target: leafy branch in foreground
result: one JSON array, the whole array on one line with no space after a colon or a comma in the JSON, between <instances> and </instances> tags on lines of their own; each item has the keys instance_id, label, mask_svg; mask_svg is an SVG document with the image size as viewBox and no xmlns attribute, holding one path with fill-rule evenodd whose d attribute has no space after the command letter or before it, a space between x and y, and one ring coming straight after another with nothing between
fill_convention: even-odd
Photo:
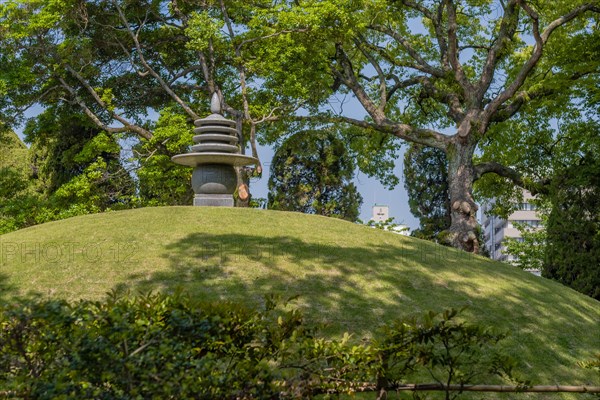
<instances>
[{"instance_id":1,"label":"leafy branch in foreground","mask_svg":"<svg viewBox=\"0 0 600 400\"><path fill-rule=\"evenodd\" d=\"M510 372L510 363L492 348L503 337L484 328L457 322L458 311L448 310L441 314L429 313L421 319L411 319L389 325L376 340L358 342L347 333L340 341L319 337L316 330L307 326L300 312L267 297L263 310L255 310L231 303L199 303L182 294L173 295L149 294L136 297L121 297L113 294L103 301L82 301L72 304L59 300L27 301L3 306L0 310L0 386L8 393L27 399L68 398L134 398L138 397L183 398L306 398L314 395L393 390L405 384L405 378L420 376L427 370L438 383L446 385L471 383L476 379Z\"/></svg>"},{"instance_id":2,"label":"leafy branch in foreground","mask_svg":"<svg viewBox=\"0 0 600 400\"><path fill-rule=\"evenodd\" d=\"M514 362L497 350L496 344L505 338L507 334L496 332L489 328L469 324L456 320L460 312L454 309L448 309L441 313L429 312L420 319L414 318L397 322L386 327L384 331L384 338L380 345L383 369L378 381L381 390L403 387L402 380L407 378L417 379L422 378L424 372L445 390L446 399L455 399L461 392L452 394L451 385L463 385L494 376L512 379Z\"/></svg>"}]
</instances>

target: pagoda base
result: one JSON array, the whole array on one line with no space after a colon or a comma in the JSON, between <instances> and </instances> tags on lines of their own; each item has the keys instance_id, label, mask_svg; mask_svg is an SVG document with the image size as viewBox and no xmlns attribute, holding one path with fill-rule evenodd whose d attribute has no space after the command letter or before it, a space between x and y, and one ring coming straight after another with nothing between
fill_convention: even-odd
<instances>
[{"instance_id":1,"label":"pagoda base","mask_svg":"<svg viewBox=\"0 0 600 400\"><path fill-rule=\"evenodd\" d=\"M234 202L233 195L229 194L196 194L194 199L193 206L201 206L224 207L234 207Z\"/></svg>"}]
</instances>

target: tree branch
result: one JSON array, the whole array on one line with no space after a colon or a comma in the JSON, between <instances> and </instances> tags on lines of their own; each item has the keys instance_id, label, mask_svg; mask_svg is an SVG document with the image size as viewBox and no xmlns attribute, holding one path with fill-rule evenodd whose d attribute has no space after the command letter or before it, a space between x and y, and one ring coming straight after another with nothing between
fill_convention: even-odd
<instances>
[{"instance_id":1,"label":"tree branch","mask_svg":"<svg viewBox=\"0 0 600 400\"><path fill-rule=\"evenodd\" d=\"M385 75L380 65L376 59L361 45L361 41L355 39L355 43L359 49L362 53L372 65L376 71L379 79L379 91L380 97L379 104L379 108L383 113L388 99L387 90L387 84Z\"/></svg>"},{"instance_id":2,"label":"tree branch","mask_svg":"<svg viewBox=\"0 0 600 400\"><path fill-rule=\"evenodd\" d=\"M180 105L187 114L194 120L200 118L172 89L168 83L151 67L144 57L139 40L139 31L143 28L144 23L141 24L137 32L133 32L129 23L121 8L115 0L112 1L117 10L122 21L135 45L139 59L145 69L160 85L171 98Z\"/></svg>"},{"instance_id":3,"label":"tree branch","mask_svg":"<svg viewBox=\"0 0 600 400\"><path fill-rule=\"evenodd\" d=\"M551 89L540 89L534 92L529 92L523 91L518 93L513 97L513 101L509 104L501 106L497 111L491 118L490 122L502 122L508 120L518 112L524 104L531 100L538 98L544 97L555 93L555 90Z\"/></svg>"},{"instance_id":4,"label":"tree branch","mask_svg":"<svg viewBox=\"0 0 600 400\"><path fill-rule=\"evenodd\" d=\"M140 77L145 77L149 73L147 70L145 71L140 70L136 65L134 58L130 51L125 47L121 41L116 38L115 39L116 41L119 46L125 54L129 60L129 62L132 67L137 73Z\"/></svg>"},{"instance_id":5,"label":"tree branch","mask_svg":"<svg viewBox=\"0 0 600 400\"><path fill-rule=\"evenodd\" d=\"M200 51L197 51L197 54L205 80L207 84L208 92L209 95L216 91L216 86L211 73L208 62L204 53Z\"/></svg>"},{"instance_id":6,"label":"tree branch","mask_svg":"<svg viewBox=\"0 0 600 400\"><path fill-rule=\"evenodd\" d=\"M448 28L447 32L448 36L448 52L449 62L453 70L457 81L463 90L466 96L469 96L475 94L474 88L468 79L459 60L459 52L458 50L459 46L457 34L458 25L457 24L456 10L452 0L445 0L448 20Z\"/></svg>"},{"instance_id":7,"label":"tree branch","mask_svg":"<svg viewBox=\"0 0 600 400\"><path fill-rule=\"evenodd\" d=\"M496 162L492 161L490 162L485 162L478 164L473 167L474 171L474 176L473 180L474 182L479 179L484 175L489 173L493 173L511 180L516 185L530 191L532 195L547 193L548 189L547 186L551 180L547 179L534 182L526 180L520 173L513 169Z\"/></svg>"},{"instance_id":8,"label":"tree branch","mask_svg":"<svg viewBox=\"0 0 600 400\"><path fill-rule=\"evenodd\" d=\"M333 74L337 76L346 86L352 90L361 104L367 112L374 120L376 123L380 123L386 119L385 114L375 104L358 81L354 72L351 61L345 52L341 44L337 43L336 46L336 58L342 67L343 73L332 67Z\"/></svg>"},{"instance_id":9,"label":"tree branch","mask_svg":"<svg viewBox=\"0 0 600 400\"><path fill-rule=\"evenodd\" d=\"M437 88L429 79L426 78L421 80L426 94L430 97L447 105L448 107L448 114L453 121L459 124L463 121L466 115L461 103L461 99L457 93L450 91L443 91Z\"/></svg>"},{"instance_id":10,"label":"tree branch","mask_svg":"<svg viewBox=\"0 0 600 400\"><path fill-rule=\"evenodd\" d=\"M506 49L508 43L515 35L518 24L518 8L516 7L518 0L510 0L504 7L505 11L502 20L499 32L494 44L488 50L487 56L479 82L477 86L478 90L477 97L480 102L483 98L493 80L496 67L502 52Z\"/></svg>"},{"instance_id":11,"label":"tree branch","mask_svg":"<svg viewBox=\"0 0 600 400\"><path fill-rule=\"evenodd\" d=\"M373 120L373 123L362 121L347 117L340 116L341 121L365 128L375 129L382 132L386 132L405 140L445 150L449 141L448 137L436 131L425 129L416 128L407 124L396 123L388 119L383 112L375 104L358 81L355 74L350 60L340 44L336 44L336 56L344 73L332 68L332 72L349 88L351 89L361 104Z\"/></svg>"},{"instance_id":12,"label":"tree branch","mask_svg":"<svg viewBox=\"0 0 600 400\"><path fill-rule=\"evenodd\" d=\"M417 68L421 71L437 77L444 77L444 72L432 66L423 59L419 53L412 47L408 40L400 35L396 32L389 28L381 25L376 24L374 25L370 25L369 28L374 30L385 34L397 41L407 52L412 59L416 61L417 65Z\"/></svg>"},{"instance_id":13,"label":"tree branch","mask_svg":"<svg viewBox=\"0 0 600 400\"><path fill-rule=\"evenodd\" d=\"M247 96L246 71L240 60L236 66L240 80L241 91L243 107L244 118L249 121L252 120L249 109L249 104ZM233 29L232 23L228 15L224 0L220 0L220 6L223 17L225 21L229 36L232 42L234 41L235 37L235 33ZM241 52L241 48L242 47L238 46L234 48L236 59L241 60L242 56Z\"/></svg>"},{"instance_id":14,"label":"tree branch","mask_svg":"<svg viewBox=\"0 0 600 400\"><path fill-rule=\"evenodd\" d=\"M110 133L133 132L146 139L151 140L153 136L151 132L129 122L115 113L111 112L112 116L125 126L118 128L109 126L101 121L99 117L90 109L77 93L75 89L65 81L62 77L58 77L59 80L64 88L68 91L75 101L89 118L100 128ZM101 100L95 91L86 82L84 85L87 89L93 91L92 95L101 107L108 110L105 103ZM72 70L70 66L66 67Z\"/></svg>"},{"instance_id":15,"label":"tree branch","mask_svg":"<svg viewBox=\"0 0 600 400\"><path fill-rule=\"evenodd\" d=\"M440 49L440 61L442 68L447 72L450 68L447 55L448 48L442 27L443 26L442 22L443 18L444 2L440 1L435 14L426 7L411 0L402 0L401 2L403 5L421 13L423 16L431 21L435 31L439 49Z\"/></svg>"},{"instance_id":16,"label":"tree branch","mask_svg":"<svg viewBox=\"0 0 600 400\"><path fill-rule=\"evenodd\" d=\"M387 120L380 124L359 120L344 116L339 116L329 120L333 122L343 122L351 124L355 126L387 133L407 141L420 144L425 146L437 148L445 151L449 141L448 137L436 131L422 128L417 128L407 124L395 123Z\"/></svg>"},{"instance_id":17,"label":"tree branch","mask_svg":"<svg viewBox=\"0 0 600 400\"><path fill-rule=\"evenodd\" d=\"M396 91L402 89L410 87L420 83L427 77L423 76L418 76L407 79L401 81L399 78L394 75L390 76L395 82L394 86L388 90L386 101L389 101Z\"/></svg>"},{"instance_id":18,"label":"tree branch","mask_svg":"<svg viewBox=\"0 0 600 400\"><path fill-rule=\"evenodd\" d=\"M168 84L171 85L175 84L175 83L178 79L182 78L191 73L198 70L202 69L202 65L192 65L192 66L173 74Z\"/></svg>"},{"instance_id":19,"label":"tree branch","mask_svg":"<svg viewBox=\"0 0 600 400\"><path fill-rule=\"evenodd\" d=\"M518 3L525 11L529 15L532 22L533 35L536 43L531 56L521 68L513 82L489 104L486 108L484 121L489 122L493 115L497 112L501 105L514 96L541 58L544 46L553 32L558 28L572 20L578 16L588 11L598 12L599 8L589 3L581 5L565 15L558 18L550 23L543 32L540 33L539 26L539 17L535 11L523 0L518 0Z\"/></svg>"},{"instance_id":20,"label":"tree branch","mask_svg":"<svg viewBox=\"0 0 600 400\"><path fill-rule=\"evenodd\" d=\"M429 74L429 72L425 71L422 66L418 65L419 64L405 62L401 62L395 57L388 54L384 48L375 45L369 42L364 38L362 44L372 50L376 52L384 59L392 65L403 68L410 68L420 72Z\"/></svg>"}]
</instances>

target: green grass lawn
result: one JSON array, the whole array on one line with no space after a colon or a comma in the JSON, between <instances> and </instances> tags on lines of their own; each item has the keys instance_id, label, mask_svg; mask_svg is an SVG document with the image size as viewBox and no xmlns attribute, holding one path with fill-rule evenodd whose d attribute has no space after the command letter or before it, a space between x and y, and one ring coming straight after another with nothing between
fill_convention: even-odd
<instances>
[{"instance_id":1,"label":"green grass lawn","mask_svg":"<svg viewBox=\"0 0 600 400\"><path fill-rule=\"evenodd\" d=\"M0 301L7 301L16 296L40 296L70 299L101 298L110 290L148 291L185 289L201 298L238 300L251 304L260 304L264 294L273 293L286 297L297 295L296 305L304 310L308 321L322 324L327 334L338 335L345 331L355 332L357 338L370 335L379 325L397 317L452 307L470 306L464 315L471 321L508 329L512 334L504 344L509 352L520 360L520 370L536 384L600 384L596 375L577 366L577 361L588 359L600 351L600 303L555 282L534 276L507 265L439 246L435 244L329 218L292 213L247 209L166 207L141 209L84 216L37 226L0 236ZM557 394L531 398L560 398Z\"/></svg>"}]
</instances>

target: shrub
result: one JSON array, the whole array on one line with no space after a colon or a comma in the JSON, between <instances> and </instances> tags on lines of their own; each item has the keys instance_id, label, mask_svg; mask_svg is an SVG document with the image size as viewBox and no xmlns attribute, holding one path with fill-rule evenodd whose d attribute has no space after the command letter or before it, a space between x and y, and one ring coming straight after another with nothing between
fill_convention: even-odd
<instances>
[{"instance_id":1,"label":"shrub","mask_svg":"<svg viewBox=\"0 0 600 400\"><path fill-rule=\"evenodd\" d=\"M504 336L457 321L454 309L441 314L430 313L421 319L400 321L387 327L378 340L358 343L347 334L340 340L329 340L317 336L316 331L307 327L298 311L279 306L273 298L266 298L264 309L256 310L232 303L199 303L182 294L171 295L153 294L131 297L112 294L104 301L82 301L72 304L59 300L27 301L0 307L0 386L3 394L28 399L132 399L136 398L177 399L185 398L204 399L305 398L318 394L350 393L367 390L392 390L402 384L406 375L426 370L440 383L466 383L477 376L501 372L501 358L491 356L490 348Z\"/></svg>"},{"instance_id":2,"label":"shrub","mask_svg":"<svg viewBox=\"0 0 600 400\"><path fill-rule=\"evenodd\" d=\"M275 310L255 311L233 304L196 304L185 296L148 295L134 298L111 297L105 302L84 301L71 305L61 301L30 302L16 307L4 307L0 324L0 385L27 398L191 398L262 398L274 396L280 390L281 374L273 364L283 343L294 336L303 336L301 318L297 312L278 313L274 323Z\"/></svg>"}]
</instances>

